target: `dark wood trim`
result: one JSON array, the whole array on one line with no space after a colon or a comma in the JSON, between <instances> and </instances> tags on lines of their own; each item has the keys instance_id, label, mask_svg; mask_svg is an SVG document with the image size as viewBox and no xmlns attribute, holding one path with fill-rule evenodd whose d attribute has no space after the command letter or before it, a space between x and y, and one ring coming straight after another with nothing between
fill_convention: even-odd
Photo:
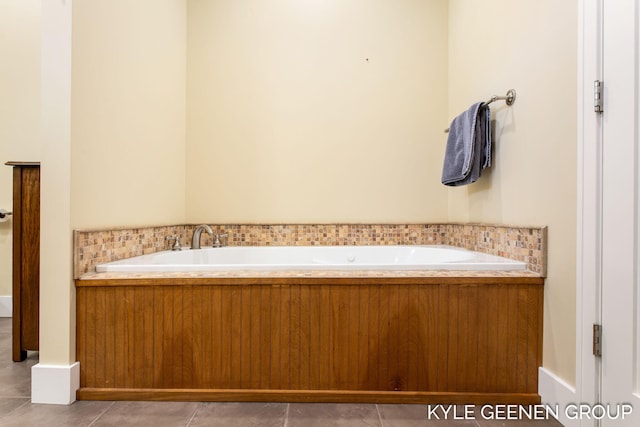
<instances>
[{"instance_id":1,"label":"dark wood trim","mask_svg":"<svg viewBox=\"0 0 640 427\"><path fill-rule=\"evenodd\" d=\"M309 391L291 390L232 390L210 389L141 389L95 388L82 387L76 391L76 399L81 400L101 400L124 401L136 400L157 401L202 401L223 402L227 401L240 402L282 402L301 403L310 402L333 403L394 403L417 404L519 404L523 405L540 403L541 399L539 395L534 393L453 393L431 392L391 392L337 391L313 390Z\"/></svg>"}]
</instances>

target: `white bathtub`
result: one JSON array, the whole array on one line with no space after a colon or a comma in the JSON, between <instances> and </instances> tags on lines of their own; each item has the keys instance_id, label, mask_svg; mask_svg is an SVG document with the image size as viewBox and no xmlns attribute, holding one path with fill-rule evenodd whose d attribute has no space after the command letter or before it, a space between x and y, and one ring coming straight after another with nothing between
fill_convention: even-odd
<instances>
[{"instance_id":1,"label":"white bathtub","mask_svg":"<svg viewBox=\"0 0 640 427\"><path fill-rule=\"evenodd\" d=\"M423 270L526 270L526 263L449 246L387 246L291 246L202 248L198 250L165 251L97 265L96 272L171 272L240 270Z\"/></svg>"}]
</instances>

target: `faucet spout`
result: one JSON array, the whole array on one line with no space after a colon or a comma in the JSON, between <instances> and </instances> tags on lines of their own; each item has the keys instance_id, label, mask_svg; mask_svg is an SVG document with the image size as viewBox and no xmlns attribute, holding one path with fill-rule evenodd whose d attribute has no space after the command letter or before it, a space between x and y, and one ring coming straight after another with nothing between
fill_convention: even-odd
<instances>
[{"instance_id":1,"label":"faucet spout","mask_svg":"<svg viewBox=\"0 0 640 427\"><path fill-rule=\"evenodd\" d=\"M209 225L204 224L196 227L193 234L192 239L191 249L201 249L201 243L200 243L202 231L206 231L209 235L213 236L215 234L214 233L212 229Z\"/></svg>"}]
</instances>

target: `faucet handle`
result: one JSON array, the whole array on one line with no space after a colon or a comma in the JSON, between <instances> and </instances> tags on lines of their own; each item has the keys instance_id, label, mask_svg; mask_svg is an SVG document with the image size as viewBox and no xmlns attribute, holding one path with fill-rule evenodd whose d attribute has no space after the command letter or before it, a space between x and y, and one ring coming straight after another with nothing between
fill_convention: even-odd
<instances>
[{"instance_id":1,"label":"faucet handle","mask_svg":"<svg viewBox=\"0 0 640 427\"><path fill-rule=\"evenodd\" d=\"M177 236L169 236L165 239L168 241L173 241L173 243L171 249L173 251L181 250L181 246L179 241L179 237Z\"/></svg>"},{"instance_id":2,"label":"faucet handle","mask_svg":"<svg viewBox=\"0 0 640 427\"><path fill-rule=\"evenodd\" d=\"M223 245L220 240L220 238L225 238L229 236L229 234L227 233L220 233L215 235L215 240L212 246L215 247L219 247L223 246Z\"/></svg>"}]
</instances>

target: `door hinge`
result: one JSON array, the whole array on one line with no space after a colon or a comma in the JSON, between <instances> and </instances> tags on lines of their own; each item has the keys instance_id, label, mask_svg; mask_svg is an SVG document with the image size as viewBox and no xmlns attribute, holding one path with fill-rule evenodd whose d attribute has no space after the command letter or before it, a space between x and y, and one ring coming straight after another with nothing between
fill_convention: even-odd
<instances>
[{"instance_id":1,"label":"door hinge","mask_svg":"<svg viewBox=\"0 0 640 427\"><path fill-rule=\"evenodd\" d=\"M598 80L594 80L594 111L597 113L602 113L603 111L603 86L602 81Z\"/></svg>"},{"instance_id":2,"label":"door hinge","mask_svg":"<svg viewBox=\"0 0 640 427\"><path fill-rule=\"evenodd\" d=\"M599 324L594 324L593 327L593 355L597 357L601 357L602 355L602 326Z\"/></svg>"}]
</instances>

